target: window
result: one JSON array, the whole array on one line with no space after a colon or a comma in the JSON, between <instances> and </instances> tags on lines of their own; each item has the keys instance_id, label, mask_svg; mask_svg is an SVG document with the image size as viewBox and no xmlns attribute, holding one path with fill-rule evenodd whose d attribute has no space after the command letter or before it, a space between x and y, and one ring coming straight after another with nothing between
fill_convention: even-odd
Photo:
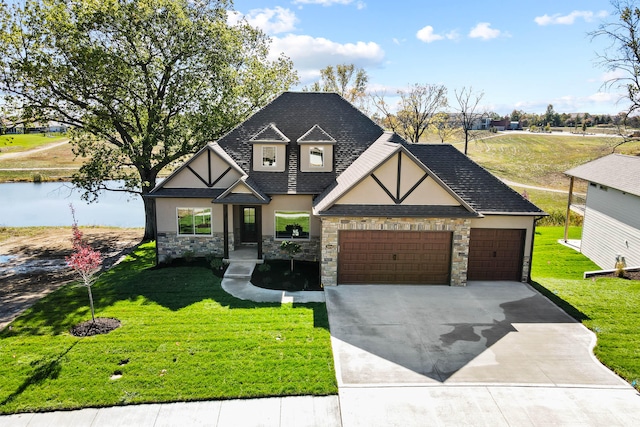
<instances>
[{"instance_id":1,"label":"window","mask_svg":"<svg viewBox=\"0 0 640 427\"><path fill-rule=\"evenodd\" d=\"M178 235L212 235L211 220L211 208L177 208Z\"/></svg>"},{"instance_id":2,"label":"window","mask_svg":"<svg viewBox=\"0 0 640 427\"><path fill-rule=\"evenodd\" d=\"M307 239L309 238L310 224L310 213L303 211L275 211L275 239L294 239L298 238Z\"/></svg>"},{"instance_id":3,"label":"window","mask_svg":"<svg viewBox=\"0 0 640 427\"><path fill-rule=\"evenodd\" d=\"M276 147L274 146L265 146L263 147L262 148L262 165L264 166L271 167L275 167L276 165Z\"/></svg>"},{"instance_id":4,"label":"window","mask_svg":"<svg viewBox=\"0 0 640 427\"><path fill-rule=\"evenodd\" d=\"M324 149L321 147L311 147L309 151L310 158L309 159L309 163L311 167L323 167L324 165Z\"/></svg>"}]
</instances>

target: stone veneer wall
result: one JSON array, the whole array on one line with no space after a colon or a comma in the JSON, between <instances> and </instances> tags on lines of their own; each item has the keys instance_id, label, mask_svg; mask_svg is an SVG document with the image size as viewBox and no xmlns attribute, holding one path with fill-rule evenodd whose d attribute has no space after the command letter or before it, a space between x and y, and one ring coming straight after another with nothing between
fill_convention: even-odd
<instances>
[{"instance_id":1,"label":"stone veneer wall","mask_svg":"<svg viewBox=\"0 0 640 427\"><path fill-rule=\"evenodd\" d=\"M205 255L223 256L224 240L224 233L214 233L210 236L177 236L176 233L166 232L164 233L158 233L156 242L158 254L158 261L161 262L167 261L167 259L182 258L187 251L193 252L195 256L207 256ZM234 240L233 233L229 233L229 251L233 250Z\"/></svg>"},{"instance_id":2,"label":"stone veneer wall","mask_svg":"<svg viewBox=\"0 0 640 427\"><path fill-rule=\"evenodd\" d=\"M323 217L322 222L321 251L321 283L325 286L332 286L337 285L338 237L339 230L383 230L406 231L453 231L452 241L451 268L451 286L465 286L467 281L468 251L469 247L471 223L470 219L426 218L392 218L358 217L349 218Z\"/></svg>"},{"instance_id":3,"label":"stone veneer wall","mask_svg":"<svg viewBox=\"0 0 640 427\"><path fill-rule=\"evenodd\" d=\"M298 239L292 240L301 245L302 251L295 256L295 260L314 261L318 261L320 257L320 238L311 236L310 239ZM288 259L288 255L280 250L280 245L283 240L276 240L271 236L263 235L263 259Z\"/></svg>"},{"instance_id":4,"label":"stone veneer wall","mask_svg":"<svg viewBox=\"0 0 640 427\"><path fill-rule=\"evenodd\" d=\"M523 259L523 267L522 271L521 282L528 283L529 279L529 272L531 260L531 256L524 256Z\"/></svg>"}]
</instances>

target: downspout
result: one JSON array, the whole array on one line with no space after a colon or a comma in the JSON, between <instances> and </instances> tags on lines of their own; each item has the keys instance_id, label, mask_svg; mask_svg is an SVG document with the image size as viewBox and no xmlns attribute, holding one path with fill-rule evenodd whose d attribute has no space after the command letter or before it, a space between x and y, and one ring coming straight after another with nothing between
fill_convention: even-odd
<instances>
[{"instance_id":1,"label":"downspout","mask_svg":"<svg viewBox=\"0 0 640 427\"><path fill-rule=\"evenodd\" d=\"M564 242L567 243L568 239L568 231L570 219L571 208L572 200L572 196L574 184L574 178L572 175L570 178L570 184L569 188L567 208L565 221L564 238Z\"/></svg>"},{"instance_id":2,"label":"downspout","mask_svg":"<svg viewBox=\"0 0 640 427\"><path fill-rule=\"evenodd\" d=\"M537 221L544 218L544 216L540 216L538 217L534 217L533 227L532 234L530 250L529 264L527 274L527 279L528 277L527 283L531 284L531 271L533 263L534 245L536 231Z\"/></svg>"},{"instance_id":3,"label":"downspout","mask_svg":"<svg viewBox=\"0 0 640 427\"><path fill-rule=\"evenodd\" d=\"M155 264L157 265L159 264L158 233L158 225L157 216L158 208L157 210L157 205L156 203L156 207L154 210L154 218L155 224L154 229L155 249Z\"/></svg>"}]
</instances>

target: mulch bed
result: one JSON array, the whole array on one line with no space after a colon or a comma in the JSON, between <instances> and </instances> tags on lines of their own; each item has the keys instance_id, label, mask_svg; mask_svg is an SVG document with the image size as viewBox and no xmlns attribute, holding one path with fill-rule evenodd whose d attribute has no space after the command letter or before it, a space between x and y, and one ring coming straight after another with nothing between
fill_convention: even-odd
<instances>
[{"instance_id":1,"label":"mulch bed","mask_svg":"<svg viewBox=\"0 0 640 427\"><path fill-rule=\"evenodd\" d=\"M111 318L96 318L94 323L91 319L81 323L71 328L70 333L75 336L80 337L84 337L102 334L106 334L118 328L122 323L117 319Z\"/></svg>"},{"instance_id":2,"label":"mulch bed","mask_svg":"<svg viewBox=\"0 0 640 427\"><path fill-rule=\"evenodd\" d=\"M640 271L625 271L624 274L623 279L640 281ZM609 277L618 278L619 276L615 273L608 273L610 274L596 275L599 277Z\"/></svg>"},{"instance_id":3,"label":"mulch bed","mask_svg":"<svg viewBox=\"0 0 640 427\"><path fill-rule=\"evenodd\" d=\"M290 260L266 260L263 266L259 265L255 268L251 279L251 283L259 287L276 290L295 291L319 291L324 289L320 286L319 272L319 263L308 261L294 261L294 272L290 271Z\"/></svg>"}]
</instances>

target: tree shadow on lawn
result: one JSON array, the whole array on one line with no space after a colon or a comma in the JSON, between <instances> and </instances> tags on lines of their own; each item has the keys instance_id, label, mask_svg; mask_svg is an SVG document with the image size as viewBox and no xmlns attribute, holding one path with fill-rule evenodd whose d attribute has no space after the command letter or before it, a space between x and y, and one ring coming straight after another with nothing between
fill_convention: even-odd
<instances>
[{"instance_id":1,"label":"tree shadow on lawn","mask_svg":"<svg viewBox=\"0 0 640 427\"><path fill-rule=\"evenodd\" d=\"M23 382L16 390L0 402L0 407L10 403L31 386L40 384L46 380L51 379L57 379L62 369L62 360L73 348L80 340L77 340L63 352L56 356L42 358L31 362L30 365L34 370Z\"/></svg>"},{"instance_id":2,"label":"tree shadow on lawn","mask_svg":"<svg viewBox=\"0 0 640 427\"><path fill-rule=\"evenodd\" d=\"M143 304L155 303L172 311L176 311L201 301L211 299L224 307L245 309L252 308L281 307L282 303L259 303L238 299L225 292L220 285L221 279L214 274L211 269L197 263L183 266L154 267L155 255L153 249L146 248L133 251L127 259L103 274L92 288L97 315L118 302L123 301L135 302L143 297ZM73 326L90 317L88 296L86 288L73 284L69 284L48 295L34 305L12 323L12 328L6 327L0 334L0 338L18 335L57 335L68 331ZM328 329L328 319L325 304L320 303L302 305L314 311L314 326Z\"/></svg>"}]
</instances>

